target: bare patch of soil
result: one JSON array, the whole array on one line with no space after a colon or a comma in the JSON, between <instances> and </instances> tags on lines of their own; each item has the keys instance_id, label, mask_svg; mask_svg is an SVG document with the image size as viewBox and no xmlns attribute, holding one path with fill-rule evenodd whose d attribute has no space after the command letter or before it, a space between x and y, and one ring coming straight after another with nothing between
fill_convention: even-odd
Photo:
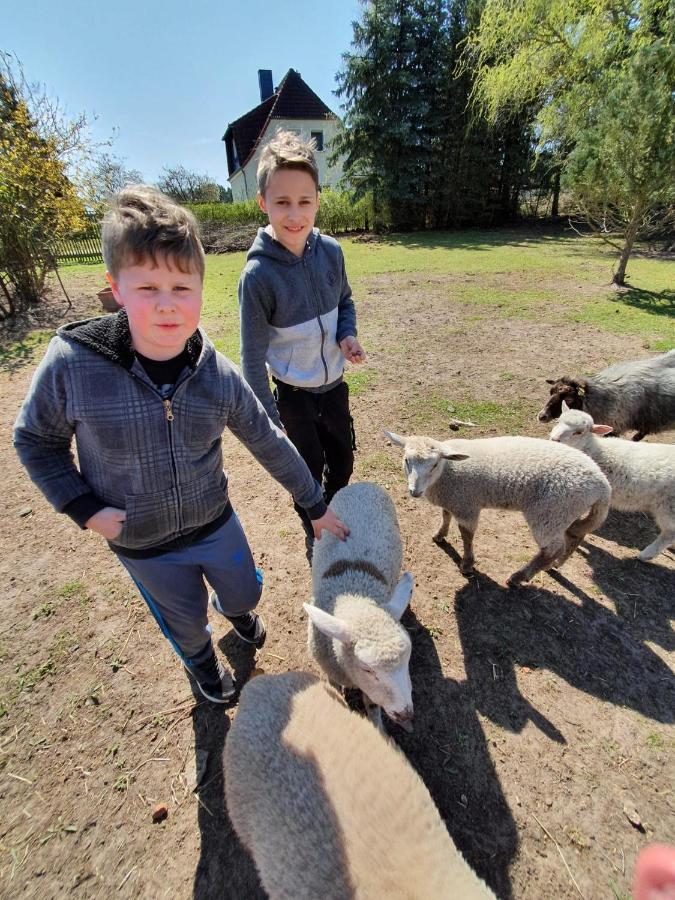
<instances>
[{"instance_id":1,"label":"bare patch of soil","mask_svg":"<svg viewBox=\"0 0 675 900\"><path fill-rule=\"evenodd\" d=\"M425 280L390 276L373 279L360 309L361 333L374 379L352 402L359 443L356 476L385 483L398 509L406 566L416 577L412 607L403 620L413 640L412 673L417 722L411 736L392 726L391 733L426 783L456 843L501 898L627 897L636 852L650 841L675 843L673 806L675 557L667 553L648 565L637 562L637 550L652 539L656 528L645 516L614 515L558 573L539 575L523 589L507 590L505 578L535 551L522 517L493 510L483 515L476 542L478 575L468 580L459 574L456 529L444 547L431 542L440 515L406 494L397 450L387 446L380 433L382 426L403 432L417 420L411 396L521 404L527 434L547 435L535 417L547 393L543 378L600 368L612 359L643 356L642 341L571 323L501 318L491 309L456 303L447 317L448 279ZM3 491L0 570L4 585L0 631L0 892L6 897L227 897L239 900L262 897L252 865L232 833L223 802L222 750L234 710L195 702L180 666L120 567L95 535L81 532L51 510L27 479L11 449L11 427L40 353L33 359L6 360L0 375ZM230 436L225 437L232 498L267 582L261 605L270 636L256 661L219 620L213 622L216 643L242 682L256 665L268 672L314 668L306 653L306 621L301 605L311 592L301 529L286 495ZM73 299L72 320L96 312L85 292ZM427 417L435 436L446 436L444 413L434 408ZM168 818L153 825L153 810L164 803ZM624 809L637 812L642 830L630 822ZM474 433L491 432L490 422Z\"/></svg>"}]
</instances>

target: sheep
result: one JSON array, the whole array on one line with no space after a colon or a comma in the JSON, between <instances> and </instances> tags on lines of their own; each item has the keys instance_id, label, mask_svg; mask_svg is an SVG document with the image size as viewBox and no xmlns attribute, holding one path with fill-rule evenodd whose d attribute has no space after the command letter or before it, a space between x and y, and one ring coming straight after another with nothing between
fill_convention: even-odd
<instances>
[{"instance_id":1,"label":"sheep","mask_svg":"<svg viewBox=\"0 0 675 900\"><path fill-rule=\"evenodd\" d=\"M577 410L571 410L564 401L562 407L563 413L551 432L550 439L582 451L595 461L607 478L612 488L611 506L619 510L644 512L652 515L660 528L660 535L639 553L639 560L649 561L675 543L675 445L663 444L649 444L637 445L632 442L615 438L601 439L594 435L607 435L612 429L609 425L595 424L590 414Z\"/></svg>"},{"instance_id":2,"label":"sheep","mask_svg":"<svg viewBox=\"0 0 675 900\"><path fill-rule=\"evenodd\" d=\"M413 576L408 572L396 583L400 573L402 553L395 508L385 490L375 484L364 482L350 485L337 492L329 506L350 529L349 537L343 543L327 531L315 545L312 564L313 604L302 604L308 615L308 650L334 686L356 687L361 690L368 715L376 726L382 728L381 707L389 718L408 730L413 715L412 688L408 667L411 650L410 637L399 621L411 598L413 587Z\"/></svg>"},{"instance_id":3,"label":"sheep","mask_svg":"<svg viewBox=\"0 0 675 900\"><path fill-rule=\"evenodd\" d=\"M675 426L675 349L657 357L615 364L586 379L564 376L556 380L547 379L547 383L551 385L550 398L538 415L539 422L548 422L560 416L562 400L566 402L570 408L582 410L590 414L595 420L609 424L616 435L635 429L632 441L640 441L648 434L662 431Z\"/></svg>"},{"instance_id":4,"label":"sheep","mask_svg":"<svg viewBox=\"0 0 675 900\"><path fill-rule=\"evenodd\" d=\"M226 739L224 754L225 795L229 817L242 843L253 858L263 887L272 900L372 900L414 898L421 900L456 897L466 900L495 897L469 866L453 842L423 782L397 747L345 704L333 689L309 673L291 672L278 675L259 675L242 689L239 706Z\"/></svg>"},{"instance_id":5,"label":"sheep","mask_svg":"<svg viewBox=\"0 0 675 900\"><path fill-rule=\"evenodd\" d=\"M446 537L452 515L456 517L463 542L464 554L459 568L463 575L471 574L474 566L473 541L481 509L495 508L521 510L540 549L529 563L508 577L507 583L511 588L531 579L537 571L562 565L576 549L586 534L601 526L609 510L610 488L608 481L595 464L570 448L529 437L500 437L468 440L457 439L440 442L424 436L403 437L390 432L384 432L391 442L404 448L404 468L411 497L425 496L429 502L442 508L442 524L432 539L440 544Z\"/></svg>"}]
</instances>

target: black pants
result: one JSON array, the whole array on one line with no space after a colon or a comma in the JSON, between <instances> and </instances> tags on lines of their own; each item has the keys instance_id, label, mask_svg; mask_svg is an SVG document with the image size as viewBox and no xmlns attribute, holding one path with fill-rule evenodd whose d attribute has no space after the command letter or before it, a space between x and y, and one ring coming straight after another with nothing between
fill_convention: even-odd
<instances>
[{"instance_id":1,"label":"black pants","mask_svg":"<svg viewBox=\"0 0 675 900\"><path fill-rule=\"evenodd\" d=\"M289 438L295 445L314 477L323 487L325 499L328 504L335 493L349 482L353 469L354 431L349 409L349 387L344 381L326 393L313 393L276 380L275 398L280 417ZM294 504L308 536L314 536L309 516L303 508Z\"/></svg>"}]
</instances>

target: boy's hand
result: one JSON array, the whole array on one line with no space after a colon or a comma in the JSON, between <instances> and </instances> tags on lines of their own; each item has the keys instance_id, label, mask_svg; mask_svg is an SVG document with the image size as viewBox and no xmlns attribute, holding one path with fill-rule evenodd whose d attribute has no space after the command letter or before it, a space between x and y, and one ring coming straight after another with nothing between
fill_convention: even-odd
<instances>
[{"instance_id":1,"label":"boy's hand","mask_svg":"<svg viewBox=\"0 0 675 900\"><path fill-rule=\"evenodd\" d=\"M348 527L338 519L331 509L328 509L324 515L320 518L312 520L312 524L316 540L321 540L322 530L326 529L341 540L345 540L349 533Z\"/></svg>"},{"instance_id":2,"label":"boy's hand","mask_svg":"<svg viewBox=\"0 0 675 900\"><path fill-rule=\"evenodd\" d=\"M346 360L355 364L360 364L364 362L366 358L365 353L356 337L352 336L347 336L340 341L339 346L342 353Z\"/></svg>"},{"instance_id":3,"label":"boy's hand","mask_svg":"<svg viewBox=\"0 0 675 900\"><path fill-rule=\"evenodd\" d=\"M85 523L85 527L100 534L105 538L109 540L113 540L118 537L122 530L122 526L126 519L126 511L112 507L105 507L93 516Z\"/></svg>"}]
</instances>

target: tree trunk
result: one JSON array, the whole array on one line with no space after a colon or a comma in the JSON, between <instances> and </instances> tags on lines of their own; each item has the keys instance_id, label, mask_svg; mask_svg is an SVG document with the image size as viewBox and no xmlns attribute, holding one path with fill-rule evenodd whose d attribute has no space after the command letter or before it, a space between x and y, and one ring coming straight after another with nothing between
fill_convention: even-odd
<instances>
[{"instance_id":1,"label":"tree trunk","mask_svg":"<svg viewBox=\"0 0 675 900\"><path fill-rule=\"evenodd\" d=\"M559 212L560 182L561 182L561 170L560 166L557 166L554 174L553 191L551 213L551 217L554 219L558 218Z\"/></svg>"},{"instance_id":2,"label":"tree trunk","mask_svg":"<svg viewBox=\"0 0 675 900\"><path fill-rule=\"evenodd\" d=\"M625 275L627 265L645 208L645 204L639 200L635 206L633 214L625 233L625 239L624 246L621 252L618 266L612 278L612 283L621 286L625 286Z\"/></svg>"}]
</instances>

